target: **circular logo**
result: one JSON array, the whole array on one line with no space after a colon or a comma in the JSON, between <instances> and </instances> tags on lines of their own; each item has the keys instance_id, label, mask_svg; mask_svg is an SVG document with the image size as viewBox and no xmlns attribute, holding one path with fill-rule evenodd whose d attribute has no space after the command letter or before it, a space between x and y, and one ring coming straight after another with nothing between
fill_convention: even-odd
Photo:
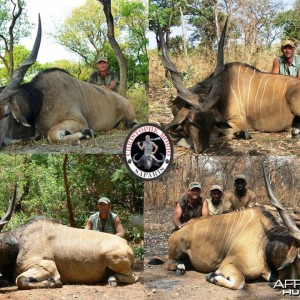
<instances>
[{"instance_id":1,"label":"circular logo","mask_svg":"<svg viewBox=\"0 0 300 300\"><path fill-rule=\"evenodd\" d=\"M142 180L153 180L163 175L172 163L173 155L173 145L167 133L163 131L163 129L154 124L148 123L144 123L135 128L132 132L130 132L125 141L123 152L125 162L129 170L137 177Z\"/></svg>"}]
</instances>

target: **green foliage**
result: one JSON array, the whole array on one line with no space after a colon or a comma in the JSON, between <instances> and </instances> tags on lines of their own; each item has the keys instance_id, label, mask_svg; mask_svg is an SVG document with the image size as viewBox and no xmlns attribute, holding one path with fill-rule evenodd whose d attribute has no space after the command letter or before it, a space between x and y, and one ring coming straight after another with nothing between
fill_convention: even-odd
<instances>
[{"instance_id":1,"label":"green foliage","mask_svg":"<svg viewBox=\"0 0 300 300\"><path fill-rule=\"evenodd\" d=\"M141 242L139 241L143 240L143 229L140 227L130 227L132 228L127 228L126 233L126 238L128 241L137 242Z\"/></svg>"},{"instance_id":2,"label":"green foliage","mask_svg":"<svg viewBox=\"0 0 300 300\"><path fill-rule=\"evenodd\" d=\"M191 42L198 41L202 41L202 43L207 45L211 49L213 44L216 40L215 23L215 16L214 7L218 1L215 0L203 0L202 2L197 1L197 6L189 5L186 13L190 15L189 22L193 27L193 32L190 38Z\"/></svg>"},{"instance_id":3,"label":"green foliage","mask_svg":"<svg viewBox=\"0 0 300 300\"><path fill-rule=\"evenodd\" d=\"M143 214L143 184L128 173L124 166L121 156L116 155L112 156L96 155L68 155L67 168L67 174L70 185L70 194L76 225L76 227L84 227L87 219L96 209L97 200L102 196L110 198L112 202L112 210L118 214L124 224L125 230L127 230L127 224L133 235L137 238L137 228L141 223L132 220L134 214ZM35 154L33 155L0 155L0 215L3 216L8 207L9 199L12 197L14 181L18 183L18 201L22 195L25 187L29 185L29 192L22 202L22 206L21 211L16 213L10 225L14 227L34 216L43 215L57 219L61 221L65 224L69 223L68 215L66 205L66 197L65 188L62 171L62 166L65 155L49 155Z\"/></svg>"},{"instance_id":4,"label":"green foliage","mask_svg":"<svg viewBox=\"0 0 300 300\"><path fill-rule=\"evenodd\" d=\"M21 211L14 215L10 222L5 226L5 230L9 230L14 229L22 225L28 221L28 216ZM3 216L2 212L1 215L2 216Z\"/></svg>"},{"instance_id":5,"label":"green foliage","mask_svg":"<svg viewBox=\"0 0 300 300\"><path fill-rule=\"evenodd\" d=\"M8 73L13 70L14 64L11 58L14 56L14 45L18 43L22 37L27 37L30 32L31 25L28 20L27 14L24 10L26 3L24 0L11 0L13 1L0 0L0 57L3 64ZM5 80L1 80L0 84L5 84ZM10 54L11 56L7 55Z\"/></svg>"},{"instance_id":6,"label":"green foliage","mask_svg":"<svg viewBox=\"0 0 300 300\"><path fill-rule=\"evenodd\" d=\"M139 259L143 260L144 258L144 246L142 245L138 245L140 246L135 246L134 245L133 250L135 257L137 257Z\"/></svg>"},{"instance_id":7,"label":"green foliage","mask_svg":"<svg viewBox=\"0 0 300 300\"><path fill-rule=\"evenodd\" d=\"M299 15L300 1L296 0L293 8L290 12L284 13L280 17L280 13L289 6L279 0L245 1L231 1L231 2L212 0L191 0L177 1L151 0L149 8L149 28L157 35L157 22L155 12L159 13L160 24L166 40L168 49L177 53L183 48L182 43L178 37L174 37L177 27L181 25L180 14L180 10L182 11L187 30L188 36L189 48L194 48L198 46L198 51L211 51L217 48L217 33L219 34L222 29L226 16L229 15L229 22L226 37L231 40L229 44L235 43L241 45L252 46L251 51L255 52L259 47L264 46L270 47L276 41L283 26L286 36L297 38L296 37L299 33ZM276 17L278 14L279 18L276 24Z\"/></svg>"},{"instance_id":8,"label":"green foliage","mask_svg":"<svg viewBox=\"0 0 300 300\"><path fill-rule=\"evenodd\" d=\"M76 63L66 60L58 60L60 61L55 61L55 62L51 64L47 64L47 68L54 67L60 68L65 70L69 73L74 77L78 79L83 81L87 81L87 80L93 71L90 67Z\"/></svg>"},{"instance_id":9,"label":"green foliage","mask_svg":"<svg viewBox=\"0 0 300 300\"><path fill-rule=\"evenodd\" d=\"M79 7L74 9L70 17L65 19L64 23L59 26L57 30L56 39L70 50L80 55L85 63L91 66L96 64L97 59L100 55L106 55L109 53L113 53L108 42L106 31L107 31L105 17L100 3L95 0L87 0L85 4ZM115 35L118 35L117 31Z\"/></svg>"},{"instance_id":10,"label":"green foliage","mask_svg":"<svg viewBox=\"0 0 300 300\"><path fill-rule=\"evenodd\" d=\"M97 59L101 56L107 56L112 69L119 73L119 67L117 59L112 48L108 41L106 20L103 12L102 5L97 0L87 0L84 5L73 10L72 15L68 18L60 25L55 38L63 45L80 56L85 66L96 69ZM114 28L115 36L120 46L125 57L128 68L128 88L137 83L144 84L148 82L148 64L147 47L148 39L146 38L147 20L145 5L140 1L135 1L131 2L120 0L112 6L112 11L114 18ZM87 80L89 76L85 75L79 77L83 80Z\"/></svg>"},{"instance_id":11,"label":"green foliage","mask_svg":"<svg viewBox=\"0 0 300 300\"><path fill-rule=\"evenodd\" d=\"M139 84L144 85L148 83L149 79L149 70L148 55L146 54L140 54L137 58L134 54L132 55L128 54L130 55L125 55L127 66L128 88L130 88L134 85Z\"/></svg>"},{"instance_id":12,"label":"green foliage","mask_svg":"<svg viewBox=\"0 0 300 300\"><path fill-rule=\"evenodd\" d=\"M13 0L15 1L0 0L0 37L1 35L0 44L0 50L5 49L5 45L2 43L4 39L8 41L10 39L9 34L9 28L11 25L12 15L17 13L14 9L14 4L18 2L17 7L19 6L23 8L21 16L16 21L13 32L14 32L14 43L18 43L21 38L29 36L31 27L31 25L28 21L28 18L26 12L24 9L26 6L26 0Z\"/></svg>"},{"instance_id":13,"label":"green foliage","mask_svg":"<svg viewBox=\"0 0 300 300\"><path fill-rule=\"evenodd\" d=\"M189 1L168 1L168 2L161 0L152 0L150 3L150 8L149 27L157 36L157 26L156 11L159 15L160 26L165 36L168 48L177 54L182 46L182 38L180 37L170 38L171 28L175 26L181 26L181 17L180 8L185 16L185 20L188 19L189 29L192 33L190 37L191 44L192 42L201 40L205 43L212 45L216 38L215 29L214 6L216 4L217 0Z\"/></svg>"},{"instance_id":14,"label":"green foliage","mask_svg":"<svg viewBox=\"0 0 300 300\"><path fill-rule=\"evenodd\" d=\"M14 69L16 69L28 56L30 52L30 51L25 48L24 46L20 45L15 45L14 48L13 57L14 55ZM37 73L47 68L47 66L43 67L43 65L42 65L37 62L34 65L29 68L23 81L23 82L27 82L31 80L33 77L37 75ZM10 80L7 68L6 67L2 67L1 69L0 67L0 86L4 86L8 84ZM5 60L9 60L7 53L4 58Z\"/></svg>"},{"instance_id":15,"label":"green foliage","mask_svg":"<svg viewBox=\"0 0 300 300\"><path fill-rule=\"evenodd\" d=\"M180 13L179 9L180 5L180 1L176 1L172 0L173 1L155 0L150 0L149 5L149 29L155 33L157 33L157 24L156 11L159 15L159 19L161 28L163 32L169 31L171 26L179 26L180 24Z\"/></svg>"},{"instance_id":16,"label":"green foliage","mask_svg":"<svg viewBox=\"0 0 300 300\"><path fill-rule=\"evenodd\" d=\"M142 2L138 1L128 2L130 1L119 0L119 9L120 17L123 23L122 28L126 30L126 35L123 37L126 42L126 46L124 49L128 70L128 82L129 88L132 84L137 83L144 84L148 82L149 78L148 77L149 70L148 65L148 55L147 50L148 40L146 35L146 31L148 26L147 16L145 13L146 7Z\"/></svg>"},{"instance_id":17,"label":"green foliage","mask_svg":"<svg viewBox=\"0 0 300 300\"><path fill-rule=\"evenodd\" d=\"M14 68L15 68L29 55L29 51L23 46L16 45L14 48ZM1 67L0 70L0 86L4 86L8 84L10 80L9 77L8 69L3 65L2 69ZM8 55L7 53L4 57L4 59L8 61L9 59Z\"/></svg>"},{"instance_id":18,"label":"green foliage","mask_svg":"<svg viewBox=\"0 0 300 300\"><path fill-rule=\"evenodd\" d=\"M281 38L282 40L287 39L293 39L299 41L300 39L300 11L297 9L293 10L289 10L284 12L280 12L277 17L275 23L276 27L282 28L283 33Z\"/></svg>"},{"instance_id":19,"label":"green foliage","mask_svg":"<svg viewBox=\"0 0 300 300\"><path fill-rule=\"evenodd\" d=\"M144 225L143 216L139 214L135 214L133 215L132 215L123 222L123 226L126 228L125 235L126 240L127 240L133 243L141 243L141 242L144 238Z\"/></svg>"}]
</instances>

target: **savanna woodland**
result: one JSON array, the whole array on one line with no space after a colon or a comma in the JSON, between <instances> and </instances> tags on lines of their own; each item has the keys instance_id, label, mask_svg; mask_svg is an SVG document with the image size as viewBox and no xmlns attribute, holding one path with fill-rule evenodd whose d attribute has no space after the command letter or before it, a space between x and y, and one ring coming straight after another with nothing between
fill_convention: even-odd
<instances>
[{"instance_id":1,"label":"savanna woodland","mask_svg":"<svg viewBox=\"0 0 300 300\"><path fill-rule=\"evenodd\" d=\"M87 0L66 13L61 12L46 21L45 13L41 15L42 29L42 35L41 48L46 46L48 41L63 48L71 56L61 60L47 61L40 62L38 57L36 63L30 67L24 78L24 83L28 82L41 71L54 67L63 69L79 80L86 81L93 72L97 70L97 59L106 55L109 61L110 69L116 72L119 78L118 92L126 97L132 105L138 122L146 122L148 118L148 103L147 98L148 76L148 54L147 46L148 40L146 36L148 24L146 1L109 1ZM0 86L6 86L10 81L14 71L18 66L29 54L36 34L39 4L34 5L37 10L36 16L28 17L28 7L31 0L14 0L10 1L0 0ZM116 146L110 145L106 146L107 138L102 138L98 135L95 143L100 147L85 142L83 148L74 150L78 151L94 148L94 151L84 151L84 153L97 153L102 152L113 154L122 152L121 147L126 135L122 124L110 134ZM49 149L43 145L43 149L36 149L35 153L44 152L58 153L54 148ZM39 148L39 143L29 144L30 148ZM31 41L26 48L23 43L26 38ZM15 151L15 147L7 147L6 152ZM47 31L49 21L52 29ZM73 150L65 149L64 154ZM19 153L29 153L25 151L20 152L18 148Z\"/></svg>"},{"instance_id":2,"label":"savanna woodland","mask_svg":"<svg viewBox=\"0 0 300 300\"><path fill-rule=\"evenodd\" d=\"M149 120L163 125L169 123L173 118L171 111L171 104L177 94L170 77L163 67L160 57L160 44L158 32L156 12L158 12L160 25L169 50L170 58L182 76L183 82L186 87L194 86L210 75L215 69L218 43L226 18L229 20L226 34L224 54L225 63L240 62L249 64L264 72L271 72L274 57L281 55L280 47L283 40L290 39L294 41L297 48L300 40L300 0L290 1L266 0L261 1L253 0L247 1L237 0L170 1L150 0L149 25L153 38L150 43L149 58L150 89L149 94ZM268 134L261 137L257 131L252 142L243 141L238 144L234 141L228 142L230 150L218 151L217 155L222 155L248 153L252 155L271 153L275 155L282 155L297 154L300 144L286 137L291 133L287 132ZM216 142L211 148L225 147ZM269 147L273 140L278 147Z\"/></svg>"},{"instance_id":3,"label":"savanna woodland","mask_svg":"<svg viewBox=\"0 0 300 300\"><path fill-rule=\"evenodd\" d=\"M143 234L143 183L139 181L130 174L123 163L122 157L117 155L112 156L94 155L4 155L0 155L0 194L0 215L4 216L12 196L15 182L17 186L17 202L13 217L6 229L14 228L22 224L32 217L42 215L59 220L64 224L78 228L83 228L89 216L97 210L96 206L99 197L108 197L112 203L112 211L118 214L126 232L126 239L132 244L138 258L143 258L143 248L142 244Z\"/></svg>"},{"instance_id":4,"label":"savanna woodland","mask_svg":"<svg viewBox=\"0 0 300 300\"><path fill-rule=\"evenodd\" d=\"M226 34L225 62L238 61L250 64L263 71L270 71L274 57L279 54L281 41L288 38L298 43L300 39L300 0L292 1L265 0L261 1L252 0L248 1L234 0L219 1L215 0L191 1L160 1L150 0L149 29L155 33L157 43L154 47L160 49L157 24L156 12L159 12L159 20L171 57L182 72L183 78L188 86L193 85L212 72L214 68L218 41L226 18L230 18ZM156 58L157 52L152 50L150 54L153 61L160 61ZM150 72L152 78L158 72ZM155 80L153 86L157 86ZM167 82L161 82L162 86Z\"/></svg>"},{"instance_id":5,"label":"savanna woodland","mask_svg":"<svg viewBox=\"0 0 300 300\"><path fill-rule=\"evenodd\" d=\"M230 291L207 283L204 274L190 272L181 278L166 272L165 268L149 266L146 260L156 255L167 255L168 247L167 243L172 227L172 215L175 203L191 181L200 181L203 187L203 196L208 196L211 185L218 183L226 190L231 189L233 176L237 173L246 173L248 180L248 187L256 191L258 196L258 203L268 206L258 154L268 154L269 177L276 194L290 211L299 216L299 186L300 178L299 157L285 156L287 152L299 155L300 144L286 139L286 132L277 135L276 148L272 147L275 135L263 135L265 144L257 144L257 139L236 144L236 148L245 148L250 155L237 157L184 155L176 151L174 160L167 175L145 184L132 176L126 168L121 155L106 155L120 153L127 131L120 132L113 130L84 144L81 148L57 146L56 150L60 155L51 154L53 149L43 148L44 140L37 146L35 141L30 142L27 153L20 155L18 146L13 146L0 156L0 216L5 214L16 183L17 185L17 200L12 219L4 229L16 228L34 216L42 215L56 219L69 226L83 228L89 216L96 211L97 200L104 195L112 201L112 211L118 214L125 229L127 239L140 263L141 280L135 284L120 286L112 289L106 285L64 285L63 289L50 289L27 291L18 291L15 286L1 288L0 299L86 299L157 299L267 299L269 294L280 293L259 282L250 283L243 291ZM117 72L124 87L122 91L133 105L138 122L152 121L164 125L172 120L171 103L177 93L161 62L156 11L173 62L181 73L184 83L188 87L196 84L212 73L216 64L217 46L227 15L229 20L226 36L225 62L240 61L254 66L262 71L270 72L274 57L279 56L281 41L288 38L300 43L300 0L114 0L85 0L67 14L60 11L52 21L56 30L49 32L41 14L43 30L42 45L49 41L61 46L76 58L51 61L36 61L27 72L23 82L28 82L41 71L54 67L62 68L78 79L84 81L97 69L97 59L102 56L108 56L111 69ZM32 43L25 46L24 39L34 40L38 16L29 17L29 0L0 0L0 86L5 86L12 80L13 72L31 51ZM113 19L113 35L106 8L109 3ZM144 263L144 224L145 230L146 258ZM46 1L38 1L37 5L45 5ZM101 149L86 150L101 145ZM145 203L145 224L143 219Z\"/></svg>"}]
</instances>

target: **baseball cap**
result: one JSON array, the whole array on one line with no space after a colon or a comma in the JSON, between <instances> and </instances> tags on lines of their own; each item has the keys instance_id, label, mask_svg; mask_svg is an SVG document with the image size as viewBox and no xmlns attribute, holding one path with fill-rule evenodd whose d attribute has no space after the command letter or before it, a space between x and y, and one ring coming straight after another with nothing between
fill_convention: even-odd
<instances>
[{"instance_id":1,"label":"baseball cap","mask_svg":"<svg viewBox=\"0 0 300 300\"><path fill-rule=\"evenodd\" d=\"M295 45L293 41L289 40L284 40L286 41L283 41L281 46L282 48L288 45L294 48L295 48Z\"/></svg>"},{"instance_id":2,"label":"baseball cap","mask_svg":"<svg viewBox=\"0 0 300 300\"><path fill-rule=\"evenodd\" d=\"M110 205L109 204L111 203L109 199L106 197L102 197L98 200L98 204L103 203Z\"/></svg>"},{"instance_id":3,"label":"baseball cap","mask_svg":"<svg viewBox=\"0 0 300 300\"><path fill-rule=\"evenodd\" d=\"M191 182L189 185L189 190L191 190L195 188L197 188L201 189L201 187L200 183L196 182Z\"/></svg>"},{"instance_id":4,"label":"baseball cap","mask_svg":"<svg viewBox=\"0 0 300 300\"><path fill-rule=\"evenodd\" d=\"M215 190L219 190L219 191L223 192L223 190L221 186L219 185L213 185L210 190L211 191Z\"/></svg>"},{"instance_id":5,"label":"baseball cap","mask_svg":"<svg viewBox=\"0 0 300 300\"><path fill-rule=\"evenodd\" d=\"M98 57L100 58L96 61L99 63L100 61L104 61L104 62L108 63L108 59L105 57Z\"/></svg>"},{"instance_id":6,"label":"baseball cap","mask_svg":"<svg viewBox=\"0 0 300 300\"><path fill-rule=\"evenodd\" d=\"M246 181L246 179L245 175L241 174L237 175L236 175L234 179L234 181L239 180L237 179L241 179L245 181Z\"/></svg>"}]
</instances>

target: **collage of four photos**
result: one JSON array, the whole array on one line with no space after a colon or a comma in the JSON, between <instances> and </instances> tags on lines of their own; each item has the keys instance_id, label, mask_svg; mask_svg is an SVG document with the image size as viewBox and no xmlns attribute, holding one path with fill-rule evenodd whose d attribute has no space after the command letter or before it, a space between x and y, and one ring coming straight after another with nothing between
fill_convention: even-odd
<instances>
[{"instance_id":1,"label":"collage of four photos","mask_svg":"<svg viewBox=\"0 0 300 300\"><path fill-rule=\"evenodd\" d=\"M132 299L295 299L300 293L300 56L300 0L255 0L190 0L176 1L144 0L54 0L48 3L36 0L2 0L0 7L0 286L0 299Z\"/></svg>"}]
</instances>

